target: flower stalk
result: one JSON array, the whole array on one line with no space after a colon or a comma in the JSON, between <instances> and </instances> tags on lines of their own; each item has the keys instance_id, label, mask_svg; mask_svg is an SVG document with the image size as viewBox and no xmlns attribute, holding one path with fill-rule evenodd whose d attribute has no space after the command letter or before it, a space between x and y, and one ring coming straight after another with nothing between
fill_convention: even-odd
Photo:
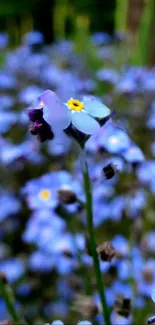
<instances>
[{"instance_id":1,"label":"flower stalk","mask_svg":"<svg viewBox=\"0 0 155 325\"><path fill-rule=\"evenodd\" d=\"M4 277L5 276L0 275L0 293L4 300L8 311L12 319L16 325L21 324L21 320L15 308L14 299L13 293L11 288L7 282L6 281Z\"/></svg>"},{"instance_id":2,"label":"flower stalk","mask_svg":"<svg viewBox=\"0 0 155 325\"><path fill-rule=\"evenodd\" d=\"M100 268L100 265L98 256L96 248L96 244L94 231L93 222L93 213L92 198L91 183L89 175L87 162L85 158L85 161L82 161L82 166L83 180L85 192L86 200L86 211L87 221L89 236L90 247L94 264L94 269L95 271L98 290L99 293L102 306L102 311L106 325L111 325L109 308L108 307L106 299L104 285Z\"/></svg>"}]
</instances>

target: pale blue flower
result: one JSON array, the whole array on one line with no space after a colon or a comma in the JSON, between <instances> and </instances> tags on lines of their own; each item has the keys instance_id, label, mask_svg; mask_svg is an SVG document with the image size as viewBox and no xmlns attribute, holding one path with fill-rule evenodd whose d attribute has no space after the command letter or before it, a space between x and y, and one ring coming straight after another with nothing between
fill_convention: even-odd
<instances>
[{"instance_id":1,"label":"pale blue flower","mask_svg":"<svg viewBox=\"0 0 155 325\"><path fill-rule=\"evenodd\" d=\"M41 94L38 99L43 105L43 115L44 119L55 131L65 129L70 125L70 123L80 131L86 134L93 134L97 132L100 128L100 123L94 118L106 118L110 113L110 109L103 104L97 99L85 97L80 101L76 99L71 98L65 103L61 102L54 92L50 91L51 90L47 90Z\"/></svg>"}]
</instances>

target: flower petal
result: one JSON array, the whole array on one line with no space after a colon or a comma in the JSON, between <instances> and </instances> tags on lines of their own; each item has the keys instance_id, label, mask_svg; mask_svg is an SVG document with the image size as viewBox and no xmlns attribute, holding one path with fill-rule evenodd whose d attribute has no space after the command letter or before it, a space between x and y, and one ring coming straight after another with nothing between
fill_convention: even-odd
<instances>
[{"instance_id":1,"label":"flower petal","mask_svg":"<svg viewBox=\"0 0 155 325\"><path fill-rule=\"evenodd\" d=\"M83 100L84 106L84 110L85 108L86 112L92 116L99 118L104 118L108 116L109 114L110 116L110 109L101 102L98 100L92 98L92 99L86 97L85 96Z\"/></svg>"},{"instance_id":2,"label":"flower petal","mask_svg":"<svg viewBox=\"0 0 155 325\"><path fill-rule=\"evenodd\" d=\"M154 286L151 292L151 297L154 303L155 301L155 288Z\"/></svg>"},{"instance_id":3,"label":"flower petal","mask_svg":"<svg viewBox=\"0 0 155 325\"><path fill-rule=\"evenodd\" d=\"M93 134L97 132L100 128L100 126L98 122L92 117L86 113L82 112L76 112L71 114L71 119L74 126L80 131L86 134Z\"/></svg>"},{"instance_id":4,"label":"flower petal","mask_svg":"<svg viewBox=\"0 0 155 325\"><path fill-rule=\"evenodd\" d=\"M71 114L67 107L63 104L53 91L49 90L47 90L41 94L38 98L38 99L44 103L43 113L43 117L48 124L54 129L57 131L57 127L60 130L64 129L68 127L71 121Z\"/></svg>"}]
</instances>

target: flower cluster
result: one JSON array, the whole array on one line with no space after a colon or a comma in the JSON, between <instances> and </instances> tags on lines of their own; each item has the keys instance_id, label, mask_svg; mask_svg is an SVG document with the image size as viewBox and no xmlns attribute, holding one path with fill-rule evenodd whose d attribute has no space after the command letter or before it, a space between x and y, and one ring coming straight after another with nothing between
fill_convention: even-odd
<instances>
[{"instance_id":1,"label":"flower cluster","mask_svg":"<svg viewBox=\"0 0 155 325\"><path fill-rule=\"evenodd\" d=\"M98 58L101 62L100 68L91 73L84 59L76 53L72 42L64 40L44 48L43 36L35 32L27 35L18 49L7 52L4 65L0 73L0 142L1 151L0 160L1 183L0 196L1 211L0 216L0 272L4 272L6 279L12 286L15 292L15 308L28 323L51 324L51 319L55 319L52 325L74 324L83 325L98 324L103 325L105 321L101 312L101 300L97 290L90 239L88 235L88 227L86 211L86 200L80 164L87 162L93 200L93 225L99 264L105 287L105 295L111 315L110 320L112 324L140 324L148 319L148 325L154 322L154 306L150 298L154 299L155 271L154 195L155 189L155 143L154 139L155 117L155 70L142 67L123 66L123 69L117 69L112 37L101 33L93 35L91 39L96 48ZM0 321L10 320L3 298L0 296ZM0 48L4 49L8 40L0 33ZM116 116L112 113L113 109L117 111ZM27 132L30 119L31 124Z\"/></svg>"}]
</instances>

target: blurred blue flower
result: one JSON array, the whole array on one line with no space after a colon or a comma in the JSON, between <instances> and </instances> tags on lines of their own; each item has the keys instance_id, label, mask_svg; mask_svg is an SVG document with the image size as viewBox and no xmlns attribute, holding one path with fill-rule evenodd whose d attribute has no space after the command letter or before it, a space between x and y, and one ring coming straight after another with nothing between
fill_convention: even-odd
<instances>
[{"instance_id":1,"label":"blurred blue flower","mask_svg":"<svg viewBox=\"0 0 155 325\"><path fill-rule=\"evenodd\" d=\"M17 294L21 297L25 297L30 296L28 295L32 292L32 288L30 283L25 283L27 282L20 284L19 284L16 290Z\"/></svg>"},{"instance_id":2,"label":"blurred blue flower","mask_svg":"<svg viewBox=\"0 0 155 325\"><path fill-rule=\"evenodd\" d=\"M30 45L43 44L44 42L44 38L43 34L40 31L34 30L29 32L25 35L24 35L23 39L23 43L28 46Z\"/></svg>"},{"instance_id":3,"label":"blurred blue flower","mask_svg":"<svg viewBox=\"0 0 155 325\"><path fill-rule=\"evenodd\" d=\"M65 171L60 171L56 172L52 172L44 175L37 179L33 179L27 182L22 190L22 194L27 198L28 204L31 209L35 209L54 208L58 205L59 201L57 192L59 188L64 188L70 189L77 194L77 196L81 198L82 193L81 186L77 181L75 181L69 173Z\"/></svg>"},{"instance_id":4,"label":"blurred blue flower","mask_svg":"<svg viewBox=\"0 0 155 325\"><path fill-rule=\"evenodd\" d=\"M112 244L117 252L120 254L122 255L120 256L128 256L129 252L129 245L127 239L121 235L117 235L113 238L112 243Z\"/></svg>"},{"instance_id":5,"label":"blurred blue flower","mask_svg":"<svg viewBox=\"0 0 155 325\"><path fill-rule=\"evenodd\" d=\"M16 196L9 192L4 190L0 190L0 204L1 208L0 219L1 222L11 215L15 215L16 214L20 211L21 207L21 203L20 202Z\"/></svg>"},{"instance_id":6,"label":"blurred blue flower","mask_svg":"<svg viewBox=\"0 0 155 325\"><path fill-rule=\"evenodd\" d=\"M64 325L64 323L60 320L56 320L52 322L51 325ZM60 306L59 307L60 309Z\"/></svg>"},{"instance_id":7,"label":"blurred blue flower","mask_svg":"<svg viewBox=\"0 0 155 325\"><path fill-rule=\"evenodd\" d=\"M0 72L0 90L8 90L15 89L17 86L17 81L15 77L7 72L7 71L3 72Z\"/></svg>"},{"instance_id":8,"label":"blurred blue flower","mask_svg":"<svg viewBox=\"0 0 155 325\"><path fill-rule=\"evenodd\" d=\"M11 317L10 316L8 312L7 307L5 302L1 297L0 300L0 312L1 310L0 315L0 321L3 322L5 321L3 320L10 320Z\"/></svg>"},{"instance_id":9,"label":"blurred blue flower","mask_svg":"<svg viewBox=\"0 0 155 325\"><path fill-rule=\"evenodd\" d=\"M97 32L93 34L92 33L91 39L94 44L98 46L105 45L109 44L111 41L111 37L108 33L104 32Z\"/></svg>"},{"instance_id":10,"label":"blurred blue flower","mask_svg":"<svg viewBox=\"0 0 155 325\"><path fill-rule=\"evenodd\" d=\"M41 88L36 86L37 85L31 85L29 86L28 86L24 88L20 91L18 97L19 95L19 100L22 104L23 103L27 105L30 105L32 102L34 98L35 97L39 96L40 92L42 92L42 89Z\"/></svg>"},{"instance_id":11,"label":"blurred blue flower","mask_svg":"<svg viewBox=\"0 0 155 325\"><path fill-rule=\"evenodd\" d=\"M0 35L0 50L2 50L6 48L8 46L9 40L8 34L4 33L1 32Z\"/></svg>"},{"instance_id":12,"label":"blurred blue flower","mask_svg":"<svg viewBox=\"0 0 155 325\"><path fill-rule=\"evenodd\" d=\"M148 259L146 263L144 263L143 267L142 267L140 276L138 280L137 286L139 294L145 297L150 297L151 294L154 287L155 277L155 260L150 258L151 259Z\"/></svg>"},{"instance_id":13,"label":"blurred blue flower","mask_svg":"<svg viewBox=\"0 0 155 325\"><path fill-rule=\"evenodd\" d=\"M8 142L4 142L6 143L1 147L1 155L0 160L3 164L8 165L13 169L21 169L25 166L24 165L23 163L26 161L30 161L33 164L40 164L44 161L43 157L39 152L38 154L39 148L39 142L37 141L26 141L22 143L14 145ZM15 163L17 163L12 165L13 161ZM21 164L18 164L18 162L21 162Z\"/></svg>"},{"instance_id":14,"label":"blurred blue flower","mask_svg":"<svg viewBox=\"0 0 155 325\"><path fill-rule=\"evenodd\" d=\"M153 231L151 231L147 233L146 232L143 238L145 245L146 248L149 253L153 253L154 255L155 251L155 231L151 230Z\"/></svg>"},{"instance_id":15,"label":"blurred blue flower","mask_svg":"<svg viewBox=\"0 0 155 325\"><path fill-rule=\"evenodd\" d=\"M48 142L48 152L53 156L59 156L63 155L68 154L71 146L71 140L64 132L60 132L59 134L55 136L53 140Z\"/></svg>"},{"instance_id":16,"label":"blurred blue flower","mask_svg":"<svg viewBox=\"0 0 155 325\"><path fill-rule=\"evenodd\" d=\"M131 315L129 318L126 318L117 314L114 310L111 315L111 317L112 325L128 325L132 324L132 319Z\"/></svg>"},{"instance_id":17,"label":"blurred blue flower","mask_svg":"<svg viewBox=\"0 0 155 325\"><path fill-rule=\"evenodd\" d=\"M106 82L108 83L116 85L115 84L117 83L119 78L119 74L114 70L105 68L101 68L101 69L97 71L96 76L100 81Z\"/></svg>"},{"instance_id":18,"label":"blurred blue flower","mask_svg":"<svg viewBox=\"0 0 155 325\"><path fill-rule=\"evenodd\" d=\"M52 256L48 254L45 254L45 252L39 251L35 251L29 256L28 265L30 269L31 270L35 272L38 271L44 273L50 272L54 267L55 265L55 258Z\"/></svg>"},{"instance_id":19,"label":"blurred blue flower","mask_svg":"<svg viewBox=\"0 0 155 325\"><path fill-rule=\"evenodd\" d=\"M34 212L30 219L29 219L24 233L23 234L23 240L28 243L33 243L38 244L38 246L46 247L45 246L46 243L51 245L51 251L53 246L53 245L58 238L60 237L66 226L64 220L57 216L53 211L49 210L40 210L35 212Z\"/></svg>"},{"instance_id":20,"label":"blurred blue flower","mask_svg":"<svg viewBox=\"0 0 155 325\"><path fill-rule=\"evenodd\" d=\"M62 317L62 318L66 316L68 312L69 307L67 302L62 300L59 300L52 302L49 303L44 306L44 312L47 318L48 317L58 317L58 315ZM53 325L59 325L64 324L61 321L57 320L55 320L55 321L50 324Z\"/></svg>"},{"instance_id":21,"label":"blurred blue flower","mask_svg":"<svg viewBox=\"0 0 155 325\"><path fill-rule=\"evenodd\" d=\"M63 254L52 254L47 253L43 250L38 251L40 250L34 252L30 255L28 264L30 269L35 272L37 271L43 273L47 273L51 271L53 269L57 270L58 273L62 275L70 274L73 270L75 270L78 265L78 264L77 260L63 255ZM60 262L61 260L61 264Z\"/></svg>"},{"instance_id":22,"label":"blurred blue flower","mask_svg":"<svg viewBox=\"0 0 155 325\"><path fill-rule=\"evenodd\" d=\"M143 210L147 203L147 194L145 190L141 188L140 189L136 189L138 190L130 196L131 195L127 195L125 199L126 207L127 212L128 216L132 217L132 218L137 216L139 214L141 210Z\"/></svg>"},{"instance_id":23,"label":"blurred blue flower","mask_svg":"<svg viewBox=\"0 0 155 325\"><path fill-rule=\"evenodd\" d=\"M0 133L2 134L8 132L8 131L13 125L17 123L18 119L18 117L16 113L12 112L8 112L0 111Z\"/></svg>"},{"instance_id":24,"label":"blurred blue flower","mask_svg":"<svg viewBox=\"0 0 155 325\"><path fill-rule=\"evenodd\" d=\"M16 258L9 258L9 259L2 261L0 261L0 272L2 272L4 273L6 277L9 282L13 282L17 280L23 275L25 271L25 267L23 262L20 259Z\"/></svg>"},{"instance_id":25,"label":"blurred blue flower","mask_svg":"<svg viewBox=\"0 0 155 325\"><path fill-rule=\"evenodd\" d=\"M117 280L113 283L112 288L116 296L118 295L122 295L131 298L133 297L133 290L129 283L125 283L124 281L124 283L118 280ZM130 273L131 275L131 272Z\"/></svg>"},{"instance_id":26,"label":"blurred blue flower","mask_svg":"<svg viewBox=\"0 0 155 325\"><path fill-rule=\"evenodd\" d=\"M145 159L143 154L141 150L134 144L130 145L127 149L123 151L122 155L125 160L130 163L141 163Z\"/></svg>"},{"instance_id":27,"label":"blurred blue flower","mask_svg":"<svg viewBox=\"0 0 155 325\"><path fill-rule=\"evenodd\" d=\"M1 94L0 97L0 110L6 110L11 109L14 104L15 101L13 96L12 96L5 94Z\"/></svg>"},{"instance_id":28,"label":"blurred blue flower","mask_svg":"<svg viewBox=\"0 0 155 325\"><path fill-rule=\"evenodd\" d=\"M94 135L87 141L86 146L87 149L94 152L98 151L101 149L103 149L107 151L112 154L121 154L124 150L129 148L130 146L130 139L127 134L127 133L117 126L112 122L108 122L105 126L101 128L97 135Z\"/></svg>"},{"instance_id":29,"label":"blurred blue flower","mask_svg":"<svg viewBox=\"0 0 155 325\"><path fill-rule=\"evenodd\" d=\"M152 160L148 160L141 163L137 170L137 176L139 181L143 183L142 184L148 185L149 187L154 194L155 190L155 162Z\"/></svg>"}]
</instances>

